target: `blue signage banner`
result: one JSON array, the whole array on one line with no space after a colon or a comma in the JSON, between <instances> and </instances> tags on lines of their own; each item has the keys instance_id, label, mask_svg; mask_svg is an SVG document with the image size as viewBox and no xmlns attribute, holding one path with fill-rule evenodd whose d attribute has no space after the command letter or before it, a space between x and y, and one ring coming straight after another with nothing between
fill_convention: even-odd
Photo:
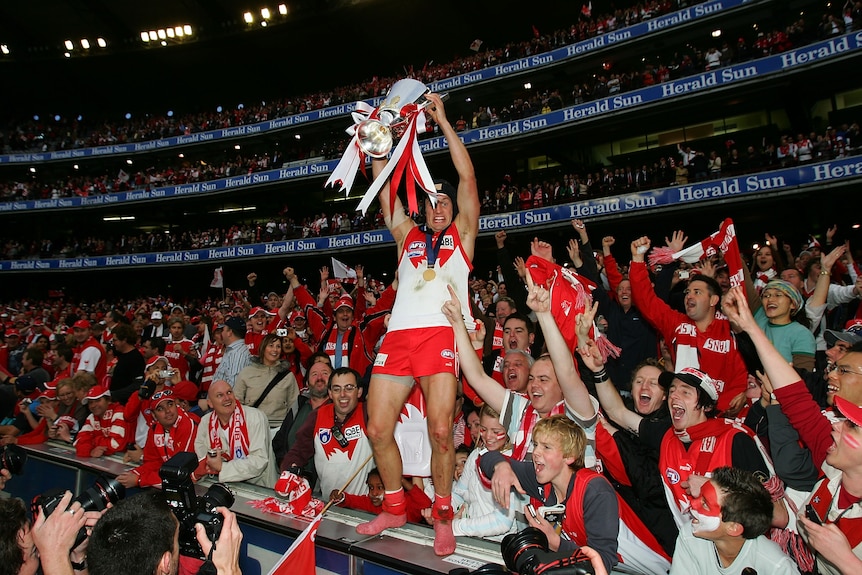
<instances>
[{"instance_id":1,"label":"blue signage banner","mask_svg":"<svg viewBox=\"0 0 862 575\"><path fill-rule=\"evenodd\" d=\"M559 63L607 47L686 24L698 19L747 4L753 4L755 0L712 0L660 17L617 30L545 53L435 82L429 85L432 91L443 92L476 83ZM128 143L50 152L0 155L0 164L31 164L54 161L133 154L233 138L256 135L340 116L345 116L356 110L355 102L252 124L137 143ZM382 98L378 98L367 101L375 107Z\"/></svg>"},{"instance_id":2,"label":"blue signage banner","mask_svg":"<svg viewBox=\"0 0 862 575\"><path fill-rule=\"evenodd\" d=\"M566 222L574 218L583 219L631 213L669 206L679 206L770 192L786 192L805 185L841 182L862 178L862 157L857 156L790 168L610 197L591 199L565 205L480 217L480 231L485 232L502 229L508 230ZM317 238L309 238L276 242L170 252L58 259L16 260L0 261L0 271L35 271L119 268L131 266L209 263L253 257L294 255L377 246L392 242L392 236L386 229Z\"/></svg>"},{"instance_id":3,"label":"blue signage banner","mask_svg":"<svg viewBox=\"0 0 862 575\"><path fill-rule=\"evenodd\" d=\"M577 122L594 120L606 115L673 99L778 73L788 73L835 58L857 53L862 47L862 32L856 32L784 53L715 70L605 98L524 119L462 132L459 136L467 146L530 135L540 132L570 128ZM339 160L330 160L205 182L87 197L0 202L0 213L40 209L57 209L161 199L228 190L236 188L272 184L330 174ZM445 138L441 136L419 142L423 154L444 150L446 146Z\"/></svg>"}]
</instances>

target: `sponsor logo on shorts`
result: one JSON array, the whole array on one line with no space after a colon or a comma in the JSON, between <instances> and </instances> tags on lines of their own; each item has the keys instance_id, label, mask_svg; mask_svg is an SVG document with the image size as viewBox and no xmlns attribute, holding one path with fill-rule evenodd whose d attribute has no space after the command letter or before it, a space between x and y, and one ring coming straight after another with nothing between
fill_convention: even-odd
<instances>
[{"instance_id":1,"label":"sponsor logo on shorts","mask_svg":"<svg viewBox=\"0 0 862 575\"><path fill-rule=\"evenodd\" d=\"M665 473L668 480L671 484L675 484L679 483L680 479L680 474L674 469L668 468Z\"/></svg>"},{"instance_id":2,"label":"sponsor logo on shorts","mask_svg":"<svg viewBox=\"0 0 862 575\"><path fill-rule=\"evenodd\" d=\"M319 428L318 433L319 439L322 445L326 445L332 438L332 433L330 429L326 428Z\"/></svg>"},{"instance_id":3,"label":"sponsor logo on shorts","mask_svg":"<svg viewBox=\"0 0 862 575\"><path fill-rule=\"evenodd\" d=\"M388 357L388 354L380 353L378 353L375 358L374 365L380 367L385 366L386 361Z\"/></svg>"},{"instance_id":4,"label":"sponsor logo on shorts","mask_svg":"<svg viewBox=\"0 0 862 575\"><path fill-rule=\"evenodd\" d=\"M445 349L441 351L441 357L448 360L454 360L455 358L455 352L450 349Z\"/></svg>"}]
</instances>

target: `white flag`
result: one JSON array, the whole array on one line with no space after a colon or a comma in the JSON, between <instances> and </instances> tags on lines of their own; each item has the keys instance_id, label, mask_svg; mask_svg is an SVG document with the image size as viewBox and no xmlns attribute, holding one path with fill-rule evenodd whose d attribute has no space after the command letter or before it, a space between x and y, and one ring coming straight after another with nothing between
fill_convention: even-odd
<instances>
[{"instance_id":1,"label":"white flag","mask_svg":"<svg viewBox=\"0 0 862 575\"><path fill-rule=\"evenodd\" d=\"M481 46L484 42L482 40L477 38L470 45L470 49L477 52L479 51Z\"/></svg>"},{"instance_id":2,"label":"white flag","mask_svg":"<svg viewBox=\"0 0 862 575\"><path fill-rule=\"evenodd\" d=\"M355 270L333 257L331 259L331 268L334 277L339 280L356 280L357 276Z\"/></svg>"},{"instance_id":3,"label":"white flag","mask_svg":"<svg viewBox=\"0 0 862 575\"><path fill-rule=\"evenodd\" d=\"M211 282L210 287L215 288L223 288L224 286L223 267L219 267L214 270L213 278Z\"/></svg>"}]
</instances>

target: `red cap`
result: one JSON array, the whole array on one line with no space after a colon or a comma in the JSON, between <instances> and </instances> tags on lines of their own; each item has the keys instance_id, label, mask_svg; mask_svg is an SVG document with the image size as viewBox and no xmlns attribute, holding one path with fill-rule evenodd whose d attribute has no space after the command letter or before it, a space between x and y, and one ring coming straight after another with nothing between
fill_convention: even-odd
<instances>
[{"instance_id":1,"label":"red cap","mask_svg":"<svg viewBox=\"0 0 862 575\"><path fill-rule=\"evenodd\" d=\"M74 329L90 329L91 325L89 321L85 319L80 319L75 322L72 327Z\"/></svg>"},{"instance_id":2,"label":"red cap","mask_svg":"<svg viewBox=\"0 0 862 575\"><path fill-rule=\"evenodd\" d=\"M97 385L90 388L86 395L81 402L86 404L87 400L94 400L98 399L102 397L110 397L111 395L110 390L106 386L102 385Z\"/></svg>"},{"instance_id":3,"label":"red cap","mask_svg":"<svg viewBox=\"0 0 862 575\"><path fill-rule=\"evenodd\" d=\"M187 380L182 380L171 388L175 399L180 399L192 402L196 401L198 396L198 388L191 382Z\"/></svg>"},{"instance_id":4,"label":"red cap","mask_svg":"<svg viewBox=\"0 0 862 575\"><path fill-rule=\"evenodd\" d=\"M845 417L858 426L862 426L862 408L845 399L842 397L835 395L834 402L835 406Z\"/></svg>"},{"instance_id":5,"label":"red cap","mask_svg":"<svg viewBox=\"0 0 862 575\"><path fill-rule=\"evenodd\" d=\"M5 337L14 337L12 336L20 337L20 332L16 329L12 328L5 331Z\"/></svg>"},{"instance_id":6,"label":"red cap","mask_svg":"<svg viewBox=\"0 0 862 575\"><path fill-rule=\"evenodd\" d=\"M56 388L48 388L39 395L36 399L52 399L50 400L57 399Z\"/></svg>"},{"instance_id":7,"label":"red cap","mask_svg":"<svg viewBox=\"0 0 862 575\"><path fill-rule=\"evenodd\" d=\"M159 404L165 401L170 400L175 401L176 397L173 389L166 389L156 393L152 396L151 403L151 409L154 410L158 407Z\"/></svg>"},{"instance_id":8,"label":"red cap","mask_svg":"<svg viewBox=\"0 0 862 575\"><path fill-rule=\"evenodd\" d=\"M336 311L341 307L345 306L352 310L354 309L354 305L353 298L348 295L342 295L339 299L334 307L334 311Z\"/></svg>"},{"instance_id":9,"label":"red cap","mask_svg":"<svg viewBox=\"0 0 862 575\"><path fill-rule=\"evenodd\" d=\"M149 368L157 362L157 361L162 360L164 361L167 367L170 367L170 362L167 357L161 355L157 355L152 357L146 361L146 368Z\"/></svg>"},{"instance_id":10,"label":"red cap","mask_svg":"<svg viewBox=\"0 0 862 575\"><path fill-rule=\"evenodd\" d=\"M253 308L249 311L249 318L253 317L257 314L262 312L266 314L267 315L272 316L277 315L273 312L271 312L262 307L258 306Z\"/></svg>"}]
</instances>

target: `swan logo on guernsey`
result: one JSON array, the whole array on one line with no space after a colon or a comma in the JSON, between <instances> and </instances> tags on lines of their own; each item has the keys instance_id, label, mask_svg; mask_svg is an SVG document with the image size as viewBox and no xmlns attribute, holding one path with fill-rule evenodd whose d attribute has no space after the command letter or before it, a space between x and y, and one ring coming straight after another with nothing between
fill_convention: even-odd
<instances>
[{"instance_id":1,"label":"swan logo on guernsey","mask_svg":"<svg viewBox=\"0 0 862 575\"><path fill-rule=\"evenodd\" d=\"M320 439L321 444L326 445L330 441L332 437L332 433L330 429L326 428L320 428L318 431L319 441Z\"/></svg>"}]
</instances>

